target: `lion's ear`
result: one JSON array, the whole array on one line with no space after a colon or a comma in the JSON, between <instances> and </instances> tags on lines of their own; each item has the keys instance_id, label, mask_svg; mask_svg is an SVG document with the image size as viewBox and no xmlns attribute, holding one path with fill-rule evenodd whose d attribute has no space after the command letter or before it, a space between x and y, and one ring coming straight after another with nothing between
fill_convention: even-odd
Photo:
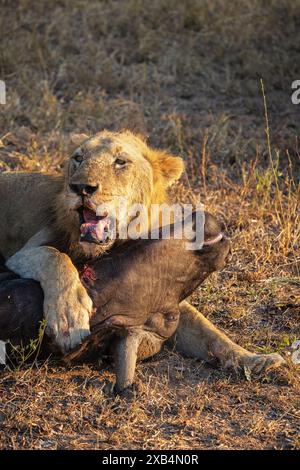
<instances>
[{"instance_id":1,"label":"lion's ear","mask_svg":"<svg viewBox=\"0 0 300 470\"><path fill-rule=\"evenodd\" d=\"M173 156L169 154L164 152L160 152L158 156L159 169L164 181L165 187L171 186L174 182L178 180L182 174L184 170L184 162L182 158Z\"/></svg>"},{"instance_id":2,"label":"lion's ear","mask_svg":"<svg viewBox=\"0 0 300 470\"><path fill-rule=\"evenodd\" d=\"M82 143L88 139L89 139L89 136L85 134L80 134L72 133L70 136L71 141L74 145L78 146L82 144Z\"/></svg>"}]
</instances>

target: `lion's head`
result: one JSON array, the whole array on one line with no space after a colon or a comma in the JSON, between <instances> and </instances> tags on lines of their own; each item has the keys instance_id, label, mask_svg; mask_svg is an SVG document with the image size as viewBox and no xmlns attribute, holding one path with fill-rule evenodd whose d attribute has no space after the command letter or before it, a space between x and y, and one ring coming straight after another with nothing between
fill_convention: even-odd
<instances>
[{"instance_id":1,"label":"lion's head","mask_svg":"<svg viewBox=\"0 0 300 470\"><path fill-rule=\"evenodd\" d=\"M116 132L102 131L91 137L82 134L72 136L72 140L76 147L67 165L64 189L59 198L56 210L60 227L64 226L68 233L73 251L79 256L90 257L98 256L112 246L116 237L111 236L112 212L117 220L116 235L122 223L128 224L129 219L120 221L120 200L130 206L136 204L142 204L150 209L151 205L167 202L167 190L182 174L184 167L183 160L166 152L150 148L143 139L128 131Z\"/></svg>"}]
</instances>

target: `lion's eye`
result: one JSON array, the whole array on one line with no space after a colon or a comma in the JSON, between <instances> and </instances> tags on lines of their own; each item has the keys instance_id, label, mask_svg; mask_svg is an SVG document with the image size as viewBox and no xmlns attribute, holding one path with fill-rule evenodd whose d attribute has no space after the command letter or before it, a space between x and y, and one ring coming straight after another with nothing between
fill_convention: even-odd
<instances>
[{"instance_id":1,"label":"lion's eye","mask_svg":"<svg viewBox=\"0 0 300 470\"><path fill-rule=\"evenodd\" d=\"M77 163L81 163L83 161L83 157L82 153L77 153L73 155L73 161L74 159Z\"/></svg>"},{"instance_id":2,"label":"lion's eye","mask_svg":"<svg viewBox=\"0 0 300 470\"><path fill-rule=\"evenodd\" d=\"M123 159L119 158L117 158L114 163L115 163L116 168L118 169L122 168L126 165L127 161Z\"/></svg>"}]
</instances>

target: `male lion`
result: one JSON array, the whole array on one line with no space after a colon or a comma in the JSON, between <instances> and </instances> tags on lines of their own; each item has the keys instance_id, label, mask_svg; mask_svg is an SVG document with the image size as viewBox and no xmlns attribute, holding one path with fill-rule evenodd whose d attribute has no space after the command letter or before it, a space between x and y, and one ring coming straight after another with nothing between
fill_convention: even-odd
<instances>
[{"instance_id":1,"label":"male lion","mask_svg":"<svg viewBox=\"0 0 300 470\"><path fill-rule=\"evenodd\" d=\"M117 208L120 198L126 198L128 204L141 203L150 208L152 204L160 204L168 201L167 190L180 176L184 168L182 159L151 148L140 138L128 131L116 133L103 131L90 138L85 135L72 136L76 149L70 159L64 176L34 173L4 173L0 175L0 240L1 254L5 257L7 267L24 278L31 278L40 282L44 292L44 314L47 321L47 331L64 352L76 346L89 334L89 318L92 312L92 302L81 282L74 264L99 257L109 250L116 241L109 237L109 222L110 210ZM184 300L180 305L181 318L177 334L176 347L185 354L206 360L216 357L223 366L246 367L255 372L280 365L284 360L277 354L253 354L235 344L224 334L215 327L199 312ZM129 223L127 219L118 221L120 225Z\"/></svg>"}]
</instances>

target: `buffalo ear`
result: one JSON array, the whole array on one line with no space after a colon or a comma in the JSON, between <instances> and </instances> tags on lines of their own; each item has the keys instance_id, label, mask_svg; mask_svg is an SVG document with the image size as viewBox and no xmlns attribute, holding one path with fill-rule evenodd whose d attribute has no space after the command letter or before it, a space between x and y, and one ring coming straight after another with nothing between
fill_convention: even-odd
<instances>
[{"instance_id":1,"label":"buffalo ear","mask_svg":"<svg viewBox=\"0 0 300 470\"><path fill-rule=\"evenodd\" d=\"M161 152L158 157L159 169L164 182L165 187L171 186L174 182L178 180L182 174L185 168L183 159L180 157L176 157L164 152Z\"/></svg>"},{"instance_id":2,"label":"buffalo ear","mask_svg":"<svg viewBox=\"0 0 300 470\"><path fill-rule=\"evenodd\" d=\"M70 135L70 139L73 144L77 146L81 145L83 142L89 139L89 136L85 134L79 134L73 133Z\"/></svg>"}]
</instances>

